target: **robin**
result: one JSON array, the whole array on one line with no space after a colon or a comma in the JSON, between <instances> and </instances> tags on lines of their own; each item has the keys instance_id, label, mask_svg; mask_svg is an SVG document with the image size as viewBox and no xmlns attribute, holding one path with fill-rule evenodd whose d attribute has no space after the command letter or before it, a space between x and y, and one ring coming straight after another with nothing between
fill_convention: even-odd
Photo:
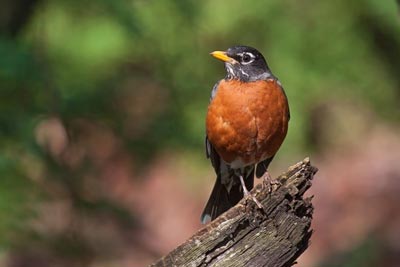
<instances>
[{"instance_id":1,"label":"robin","mask_svg":"<svg viewBox=\"0 0 400 267\"><path fill-rule=\"evenodd\" d=\"M239 202L244 197L251 197L258 207L263 208L256 198L249 193L254 183L254 173L257 178L264 177L265 182L271 182L267 169L282 143L287 133L290 115L287 98L279 80L272 74L262 54L254 48L246 46L235 46L223 51L216 51L211 53L212 56L224 62L226 71L225 78L217 82L213 88L206 118L206 153L212 164L217 176L215 184L210 197L200 219L204 223L213 220L221 214Z\"/></svg>"}]
</instances>

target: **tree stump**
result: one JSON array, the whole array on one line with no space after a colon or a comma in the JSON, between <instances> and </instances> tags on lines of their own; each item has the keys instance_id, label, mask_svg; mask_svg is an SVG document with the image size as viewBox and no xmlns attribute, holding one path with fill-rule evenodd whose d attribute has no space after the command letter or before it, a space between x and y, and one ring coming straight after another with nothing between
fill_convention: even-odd
<instances>
[{"instance_id":1,"label":"tree stump","mask_svg":"<svg viewBox=\"0 0 400 267\"><path fill-rule=\"evenodd\" d=\"M207 266L233 267L252 266L285 267L292 266L297 258L303 253L308 246L312 232L310 228L311 224L313 208L311 201L312 197L304 198L304 193L310 188L312 178L318 169L311 165L309 159L304 160L294 165L276 179L279 183L269 188L260 184L255 187L251 192L262 203L264 210L259 209L251 199L243 199L235 206L208 224L185 242L168 254L150 266L155 267L166 266L170 267L177 266L203 267Z\"/></svg>"}]
</instances>

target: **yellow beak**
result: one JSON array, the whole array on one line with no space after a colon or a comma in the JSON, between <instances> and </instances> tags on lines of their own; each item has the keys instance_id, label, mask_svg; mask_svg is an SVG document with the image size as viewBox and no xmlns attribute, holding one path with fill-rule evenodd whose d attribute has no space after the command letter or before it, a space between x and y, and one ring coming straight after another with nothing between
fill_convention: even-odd
<instances>
[{"instance_id":1,"label":"yellow beak","mask_svg":"<svg viewBox=\"0 0 400 267\"><path fill-rule=\"evenodd\" d=\"M213 55L212 56L222 61L232 63L230 64L234 64L238 62L234 59L228 56L227 55L225 51L215 51L209 54Z\"/></svg>"}]
</instances>

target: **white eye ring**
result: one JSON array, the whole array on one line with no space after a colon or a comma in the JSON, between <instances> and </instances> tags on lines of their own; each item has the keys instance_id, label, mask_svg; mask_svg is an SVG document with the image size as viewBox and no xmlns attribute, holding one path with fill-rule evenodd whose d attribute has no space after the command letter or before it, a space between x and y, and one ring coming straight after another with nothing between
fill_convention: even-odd
<instances>
[{"instance_id":1,"label":"white eye ring","mask_svg":"<svg viewBox=\"0 0 400 267\"><path fill-rule=\"evenodd\" d=\"M252 53L248 52L245 52L238 55L242 56L241 57L241 63L242 65L246 65L252 63L254 61L255 57Z\"/></svg>"}]
</instances>

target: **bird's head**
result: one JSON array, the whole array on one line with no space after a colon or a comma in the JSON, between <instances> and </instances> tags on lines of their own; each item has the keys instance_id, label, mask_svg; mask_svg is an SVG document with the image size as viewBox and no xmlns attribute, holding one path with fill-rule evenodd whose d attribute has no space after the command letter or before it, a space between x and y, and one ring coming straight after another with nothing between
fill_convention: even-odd
<instances>
[{"instance_id":1,"label":"bird's head","mask_svg":"<svg viewBox=\"0 0 400 267\"><path fill-rule=\"evenodd\" d=\"M264 80L272 76L266 61L263 56L259 51L254 48L246 46L235 46L230 48L225 51L215 51L211 53L212 56L224 62L227 73L226 79L237 79L245 82L252 81L260 80Z\"/></svg>"}]
</instances>

